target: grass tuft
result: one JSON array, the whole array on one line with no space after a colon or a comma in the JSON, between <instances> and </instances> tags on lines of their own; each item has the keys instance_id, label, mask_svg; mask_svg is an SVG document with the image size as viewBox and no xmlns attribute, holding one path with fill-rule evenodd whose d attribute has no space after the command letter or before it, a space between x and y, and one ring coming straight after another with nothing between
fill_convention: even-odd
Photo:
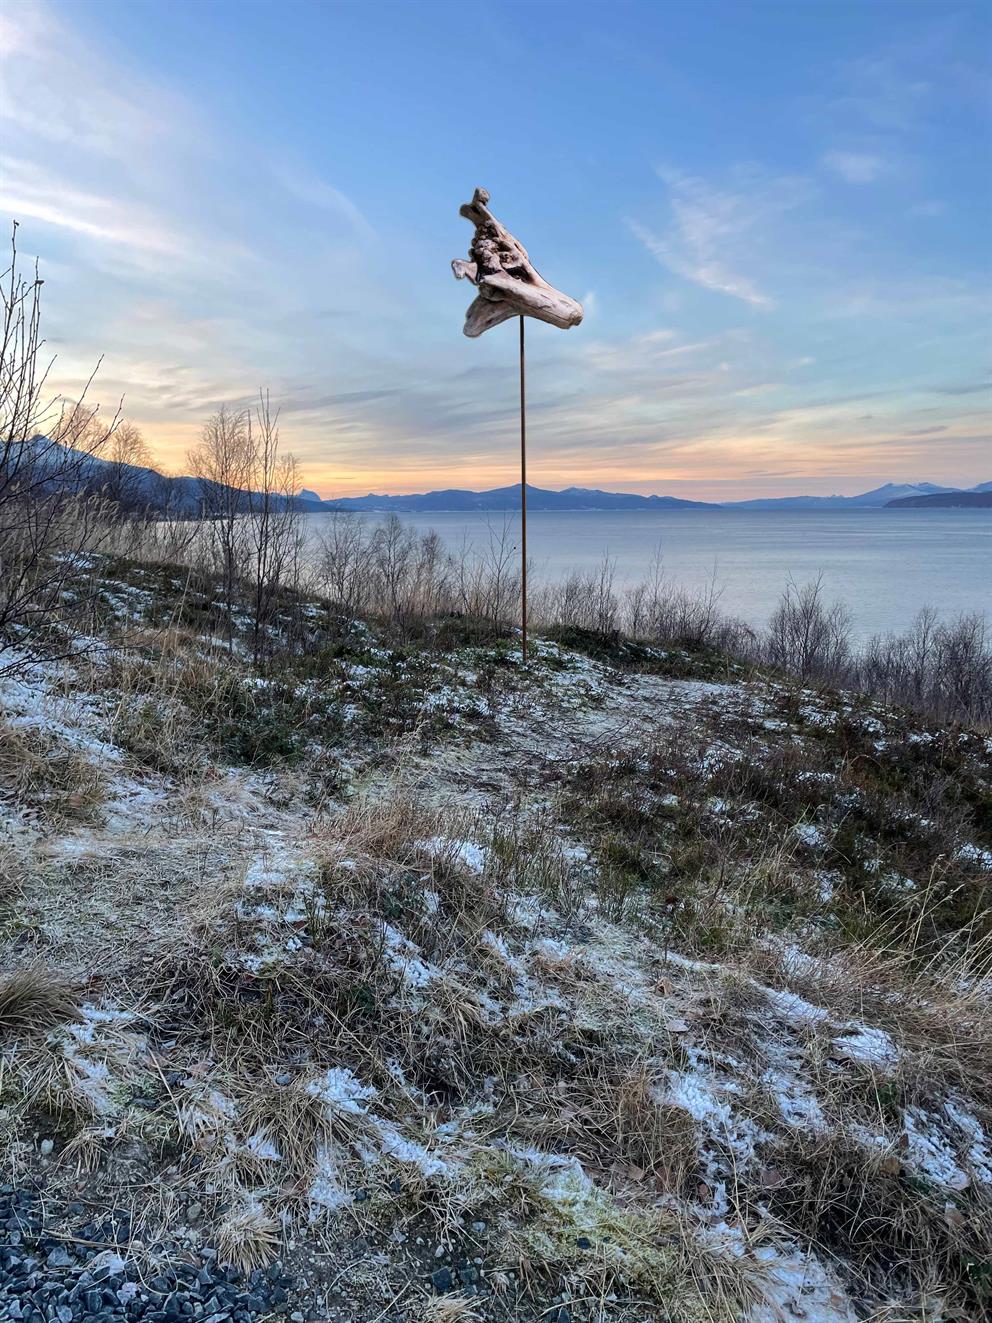
<instances>
[{"instance_id":1,"label":"grass tuft","mask_svg":"<svg viewBox=\"0 0 992 1323\"><path fill-rule=\"evenodd\" d=\"M72 988L54 971L40 965L32 965L0 975L0 1040L20 1038L43 1033L78 1017L79 1000Z\"/></svg>"},{"instance_id":2,"label":"grass tuft","mask_svg":"<svg viewBox=\"0 0 992 1323\"><path fill-rule=\"evenodd\" d=\"M97 820L108 791L105 773L78 750L72 747L51 730L0 721L0 796L9 799L15 807L37 813L48 825L57 826L72 822L91 822Z\"/></svg>"},{"instance_id":3,"label":"grass tuft","mask_svg":"<svg viewBox=\"0 0 992 1323\"><path fill-rule=\"evenodd\" d=\"M244 1271L265 1266L273 1257L279 1243L279 1223L257 1200L247 1199L232 1208L217 1225L215 1239L220 1260Z\"/></svg>"}]
</instances>

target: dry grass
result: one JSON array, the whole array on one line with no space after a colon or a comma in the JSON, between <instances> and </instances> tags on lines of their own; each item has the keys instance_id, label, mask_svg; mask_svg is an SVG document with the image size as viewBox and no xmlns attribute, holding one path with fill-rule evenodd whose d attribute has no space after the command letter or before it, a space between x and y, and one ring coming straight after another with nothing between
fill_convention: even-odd
<instances>
[{"instance_id":1,"label":"dry grass","mask_svg":"<svg viewBox=\"0 0 992 1323\"><path fill-rule=\"evenodd\" d=\"M0 1041L18 1039L40 1034L77 1017L79 1005L78 995L61 977L56 971L42 965L33 965L0 974Z\"/></svg>"},{"instance_id":2,"label":"dry grass","mask_svg":"<svg viewBox=\"0 0 992 1323\"><path fill-rule=\"evenodd\" d=\"M112 660L110 680L119 697L110 719L114 741L141 765L171 775L193 780L202 770L206 761L203 735L189 703L198 694L207 702L218 689L218 661L197 654L190 645L191 641L182 631L174 629L150 636L148 645L142 648L140 638L132 638L132 650L122 651Z\"/></svg>"},{"instance_id":3,"label":"dry grass","mask_svg":"<svg viewBox=\"0 0 992 1323\"><path fill-rule=\"evenodd\" d=\"M422 1323L479 1323L482 1317L477 1311L473 1298L458 1294L450 1294L442 1297L429 1298L421 1303L418 1310L418 1317Z\"/></svg>"},{"instance_id":4,"label":"dry grass","mask_svg":"<svg viewBox=\"0 0 992 1323\"><path fill-rule=\"evenodd\" d=\"M14 1071L21 1095L16 1120L41 1112L58 1137L65 1174L112 1181L127 1138L141 1139L152 1169L163 1152L207 1208L202 1228L224 1258L244 1269L280 1253L280 1237L329 1251L356 1233L376 1251L401 1229L407 1244L465 1246L467 1228L481 1220L486 1281L517 1273L515 1306L528 1321L567 1299L574 1319L738 1320L768 1287L768 1258L809 1251L839 1265L861 1312L888 1308L895 1299L905 1318L942 1282L949 1310L980 1305L990 1203L965 1131L944 1122L944 1096L991 1131L988 918L975 861L953 857L963 841L981 841L981 787L986 754L963 740L939 768L906 740L890 757L882 745L898 733L864 722L882 719L849 711L835 730L822 696L764 693L729 712L698 702L668 737L587 741L581 760L505 740L506 782L472 783L474 752L468 736L438 769L422 755L414 727L403 746L343 744L347 797L313 788L331 744L265 777L238 764L272 676L201 652L202 645L176 629L111 666L108 683L115 741L144 767L158 794L169 795L170 870L185 841L199 859L199 884L182 885L164 866L165 846L151 838L129 866L119 850L101 854L101 894L143 906L139 873L149 891L144 912L171 910L155 934L154 961L138 960L121 945L119 963L101 969L105 1004L141 1005L144 1018L134 1044L94 1016L85 1039L13 999L14 1037L51 1033ZM935 1181L905 1135L906 1115L934 1117L969 1182L951 1192ZM408 1308L433 1323L489 1316L489 1301L453 1293ZM861 1025L892 1037L893 1062L850 1059L833 1041ZM520 730L520 709L490 693L494 729ZM810 1022L789 1020L775 992L805 996L812 1003ZM904 898L886 895L884 875L898 869L920 881ZM821 1129L781 1105L812 1097L823 1118ZM608 689L602 711L629 703L636 679ZM550 682L539 661L513 702ZM155 1111L132 1111L131 1092L154 1093ZM65 886L89 886L85 870L65 869ZM533 794L513 790L526 759ZM98 1097L84 1071L105 1065ZM313 672L331 690L338 672Z\"/></svg>"},{"instance_id":5,"label":"dry grass","mask_svg":"<svg viewBox=\"0 0 992 1323\"><path fill-rule=\"evenodd\" d=\"M944 1084L956 1082L992 1098L992 1030L988 1010L992 971L985 949L966 951L952 961L931 960L922 966L898 949L886 948L882 934L876 944L865 940L839 949L829 944L818 958L795 958L794 953L772 946L754 946L746 953L741 965L761 983L788 988L842 1019L863 1019L888 1031L913 1051L926 1054L931 1072Z\"/></svg>"},{"instance_id":6,"label":"dry grass","mask_svg":"<svg viewBox=\"0 0 992 1323\"><path fill-rule=\"evenodd\" d=\"M22 882L29 865L28 851L22 846L0 842L0 907L6 906L19 894Z\"/></svg>"},{"instance_id":7,"label":"dry grass","mask_svg":"<svg viewBox=\"0 0 992 1323\"><path fill-rule=\"evenodd\" d=\"M94 1124L82 1126L66 1143L60 1155L61 1162L66 1164L79 1176L91 1174L99 1169L107 1156L113 1133L106 1125Z\"/></svg>"},{"instance_id":8,"label":"dry grass","mask_svg":"<svg viewBox=\"0 0 992 1323\"><path fill-rule=\"evenodd\" d=\"M231 1264L244 1272L270 1262L279 1243L279 1226L275 1219L253 1200L248 1200L232 1208L218 1224L215 1233L215 1241L221 1262Z\"/></svg>"},{"instance_id":9,"label":"dry grass","mask_svg":"<svg viewBox=\"0 0 992 1323\"><path fill-rule=\"evenodd\" d=\"M591 1170L611 1171L617 1180L660 1190L680 1191L698 1163L698 1142L694 1124L686 1112L663 1101L660 1064L655 1057L653 1070L633 1057L633 1045L617 1051L589 1040L585 1045L586 1058L575 1077L552 1077L529 1091L520 1088L516 1100L521 1112L515 1126L517 1132L550 1151L574 1154Z\"/></svg>"},{"instance_id":10,"label":"dry grass","mask_svg":"<svg viewBox=\"0 0 992 1323\"><path fill-rule=\"evenodd\" d=\"M97 820L107 793L106 774L83 754L69 745L54 732L37 727L11 723L0 719L0 793L20 810L38 814L48 825L57 826L72 822L89 822Z\"/></svg>"}]
</instances>

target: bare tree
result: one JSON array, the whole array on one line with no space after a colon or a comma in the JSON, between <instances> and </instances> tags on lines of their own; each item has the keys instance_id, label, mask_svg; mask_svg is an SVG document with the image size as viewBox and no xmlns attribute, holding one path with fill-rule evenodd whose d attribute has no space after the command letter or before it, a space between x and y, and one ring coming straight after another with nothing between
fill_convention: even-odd
<instances>
[{"instance_id":1,"label":"bare tree","mask_svg":"<svg viewBox=\"0 0 992 1323\"><path fill-rule=\"evenodd\" d=\"M45 649L42 637L61 607L71 580L78 600L85 554L95 549L106 529L101 502L86 494L100 455L114 435L119 413L106 421L86 401L87 386L76 401L48 395L46 383L52 360L46 364L41 329L41 284L36 263L33 275L23 276L18 268L17 223L12 228L10 265L0 276L4 319L0 336L0 670L11 670Z\"/></svg>"},{"instance_id":2,"label":"bare tree","mask_svg":"<svg viewBox=\"0 0 992 1323\"><path fill-rule=\"evenodd\" d=\"M265 649L267 636L276 615L283 590L298 586L302 513L296 499L300 486L299 466L294 456L281 454L277 410L273 412L268 392L260 391L254 419L248 421L248 442L251 462L248 528L253 560L252 571L254 591L253 627L253 653L257 660Z\"/></svg>"},{"instance_id":3,"label":"bare tree","mask_svg":"<svg viewBox=\"0 0 992 1323\"><path fill-rule=\"evenodd\" d=\"M367 526L360 516L347 511L337 511L330 515L317 539L316 569L319 585L333 607L351 616L369 610L369 570L371 562L371 549L367 532Z\"/></svg>"},{"instance_id":4,"label":"bare tree","mask_svg":"<svg viewBox=\"0 0 992 1323\"><path fill-rule=\"evenodd\" d=\"M141 472L151 467L151 454L139 428L131 420L122 420L111 437L104 456L106 463L102 468L102 487L104 494L124 513L144 508L152 503L154 495L152 477Z\"/></svg>"},{"instance_id":5,"label":"bare tree","mask_svg":"<svg viewBox=\"0 0 992 1323\"><path fill-rule=\"evenodd\" d=\"M233 647L233 618L237 583L244 571L248 545L247 513L253 465L249 415L223 406L204 424L199 445L189 452L188 461L192 474L198 479L201 515L206 522L208 538L216 569L220 574L228 645Z\"/></svg>"},{"instance_id":6,"label":"bare tree","mask_svg":"<svg viewBox=\"0 0 992 1323\"><path fill-rule=\"evenodd\" d=\"M372 537L373 570L375 578L375 588L380 610L384 610L394 621L400 619L407 604L407 586L415 553L416 537L412 530L405 526L395 513L391 513L374 531Z\"/></svg>"},{"instance_id":7,"label":"bare tree","mask_svg":"<svg viewBox=\"0 0 992 1323\"><path fill-rule=\"evenodd\" d=\"M512 520L505 516L498 527L488 526L488 543L481 555L474 555L471 548L464 540L460 553L454 560L460 609L466 614L487 620L498 627L519 616L521 577L518 555L518 544Z\"/></svg>"}]
</instances>

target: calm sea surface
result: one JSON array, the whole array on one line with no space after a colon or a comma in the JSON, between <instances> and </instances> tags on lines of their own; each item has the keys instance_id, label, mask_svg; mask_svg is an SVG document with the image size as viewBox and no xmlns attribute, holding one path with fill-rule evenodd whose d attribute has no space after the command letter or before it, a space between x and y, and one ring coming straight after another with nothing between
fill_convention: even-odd
<instances>
[{"instance_id":1,"label":"calm sea surface","mask_svg":"<svg viewBox=\"0 0 992 1323\"><path fill-rule=\"evenodd\" d=\"M528 550L536 575L543 581L559 580L574 571L590 571L607 556L614 562L617 586L646 579L659 547L667 581L690 588L702 588L714 580L722 591L721 609L754 625L764 624L790 577L799 584L822 574L826 597L846 603L859 636L905 628L920 608L930 604L944 616L977 611L992 617L992 511L940 510L745 511L735 510L679 510L663 512L617 512L531 513L528 518ZM434 528L454 551L467 542L481 553L504 527L504 515L451 513L400 516L405 523L422 530ZM519 534L519 516L507 515L505 525L515 544ZM308 516L315 533L329 516ZM370 523L383 516L366 515Z\"/></svg>"}]
</instances>

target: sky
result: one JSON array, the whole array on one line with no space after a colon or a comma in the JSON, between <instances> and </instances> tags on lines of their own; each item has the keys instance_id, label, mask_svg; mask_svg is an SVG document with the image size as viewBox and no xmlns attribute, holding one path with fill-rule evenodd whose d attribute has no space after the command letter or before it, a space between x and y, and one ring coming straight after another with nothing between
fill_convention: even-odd
<instances>
[{"instance_id":1,"label":"sky","mask_svg":"<svg viewBox=\"0 0 992 1323\"><path fill-rule=\"evenodd\" d=\"M547 280L584 303L584 322L568 332L528 322L528 479L536 485L597 487L711 499L864 490L889 479L967 485L991 479L989 226L992 222L992 7L949 0L700 0L672 3L494 0L482 8L433 0L291 0L7 0L0 12L0 221L18 220L21 254L40 257L53 384L73 394L103 358L89 397L111 411L120 397L165 469L180 472L206 418L223 403L244 406L265 386L279 405L283 444L299 457L307 486L327 496L502 485L518 480L517 329L511 321L472 341L460 332L472 288L451 278L450 259L465 256L472 231L457 209L480 184Z\"/></svg>"}]
</instances>

